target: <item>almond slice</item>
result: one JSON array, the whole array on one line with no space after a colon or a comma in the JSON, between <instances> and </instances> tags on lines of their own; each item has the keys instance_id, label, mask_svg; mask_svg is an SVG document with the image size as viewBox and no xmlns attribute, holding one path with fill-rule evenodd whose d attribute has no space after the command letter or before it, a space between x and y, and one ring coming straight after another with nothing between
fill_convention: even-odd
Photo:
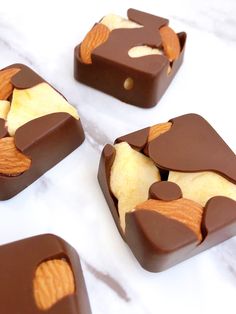
<instances>
[{"instance_id":1,"label":"almond slice","mask_svg":"<svg viewBox=\"0 0 236 314\"><path fill-rule=\"evenodd\" d=\"M12 137L5 137L1 139L0 140L0 174L8 176L15 176L19 175L29 169L31 164L31 160L17 149L14 142L14 138Z\"/></svg>"},{"instance_id":2,"label":"almond slice","mask_svg":"<svg viewBox=\"0 0 236 314\"><path fill-rule=\"evenodd\" d=\"M104 25L99 23L94 26L88 33L85 37L81 44L80 49L80 56L83 62L87 64L91 64L92 62L91 55L93 50L105 42L106 42L109 36L110 31L107 26Z\"/></svg>"},{"instance_id":3,"label":"almond slice","mask_svg":"<svg viewBox=\"0 0 236 314\"><path fill-rule=\"evenodd\" d=\"M201 223L203 211L203 207L199 204L193 201L183 198L180 199L171 201L165 201L149 199L143 203L136 206L135 210L153 210L167 217L178 221L182 223L192 230L196 235L200 243L202 239L201 228Z\"/></svg>"},{"instance_id":4,"label":"almond slice","mask_svg":"<svg viewBox=\"0 0 236 314\"><path fill-rule=\"evenodd\" d=\"M65 260L61 259L54 259L41 263L36 270L34 280L33 282L34 296L37 307L41 310L47 310L60 300L65 297L74 293L75 291L75 286L74 277L70 266Z\"/></svg>"},{"instance_id":5,"label":"almond slice","mask_svg":"<svg viewBox=\"0 0 236 314\"><path fill-rule=\"evenodd\" d=\"M172 125L172 123L170 122L166 122L168 123L163 123L157 124L151 127L149 131L148 142L152 141L153 140L162 134L170 130L170 129Z\"/></svg>"},{"instance_id":6,"label":"almond slice","mask_svg":"<svg viewBox=\"0 0 236 314\"><path fill-rule=\"evenodd\" d=\"M171 62L177 59L179 59L178 58L180 54L180 44L179 39L176 33L168 26L163 26L160 30L160 35L162 40L162 44L164 49L165 54L169 60Z\"/></svg>"},{"instance_id":7,"label":"almond slice","mask_svg":"<svg viewBox=\"0 0 236 314\"><path fill-rule=\"evenodd\" d=\"M12 93L14 88L11 82L11 78L17 73L21 70L18 68L10 68L0 71L0 100L7 100L8 98Z\"/></svg>"}]
</instances>

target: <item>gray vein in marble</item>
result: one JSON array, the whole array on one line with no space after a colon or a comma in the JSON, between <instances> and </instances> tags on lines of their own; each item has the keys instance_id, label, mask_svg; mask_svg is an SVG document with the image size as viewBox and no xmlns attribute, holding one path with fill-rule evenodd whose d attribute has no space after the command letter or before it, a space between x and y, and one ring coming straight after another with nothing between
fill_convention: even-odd
<instances>
[{"instance_id":1,"label":"gray vein in marble","mask_svg":"<svg viewBox=\"0 0 236 314\"><path fill-rule=\"evenodd\" d=\"M51 180L46 175L45 173L43 176L41 176L38 180L40 184L39 185L37 191L36 189L36 193L37 195L44 194L47 190L49 186L50 185L52 184Z\"/></svg>"},{"instance_id":2,"label":"gray vein in marble","mask_svg":"<svg viewBox=\"0 0 236 314\"><path fill-rule=\"evenodd\" d=\"M80 115L81 121L85 132L86 138L86 139L91 146L96 150L99 152L101 152L103 148L107 143L111 143L111 141L108 136L99 129L95 124L88 121L85 116L81 116L81 113Z\"/></svg>"},{"instance_id":3,"label":"gray vein in marble","mask_svg":"<svg viewBox=\"0 0 236 314\"><path fill-rule=\"evenodd\" d=\"M9 42L4 39L0 37L0 45L4 46L6 48L11 51L15 53L17 57L22 59L26 61L29 65L33 66L34 63L33 63L31 59L15 49L15 48L12 47Z\"/></svg>"},{"instance_id":4,"label":"gray vein in marble","mask_svg":"<svg viewBox=\"0 0 236 314\"><path fill-rule=\"evenodd\" d=\"M84 261L85 265L87 269L91 274L95 276L95 278L101 281L105 284L111 289L122 299L126 302L130 302L130 299L123 287L112 277L108 274L98 271L98 270L88 263Z\"/></svg>"}]
</instances>

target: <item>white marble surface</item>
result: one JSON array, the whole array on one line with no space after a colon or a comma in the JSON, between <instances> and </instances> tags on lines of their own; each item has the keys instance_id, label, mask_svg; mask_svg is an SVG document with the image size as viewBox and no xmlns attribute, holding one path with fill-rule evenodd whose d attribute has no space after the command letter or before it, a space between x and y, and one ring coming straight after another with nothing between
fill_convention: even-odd
<instances>
[{"instance_id":1,"label":"white marble surface","mask_svg":"<svg viewBox=\"0 0 236 314\"><path fill-rule=\"evenodd\" d=\"M148 125L165 121L175 116L190 112L203 114L236 152L235 117L236 85L235 81L236 61L236 2L232 0L168 0L144 0L123 1L87 0L83 3L77 0L53 1L0 0L0 68L16 62L23 62L36 70L64 94L70 102L77 106L86 132L86 140L82 146L19 195L8 201L0 202L0 243L5 243L29 236L47 232L54 233L64 238L74 246L80 254L92 308L94 314L124 314L189 313L235 313L236 275L236 237L164 272L156 274L149 273L141 268L118 233L96 179L97 169L101 150L105 143L113 141L117 136ZM169 18L173 27L178 31L187 30L188 38L185 63L160 103L153 109L145 110L130 106L74 81L72 73L73 48L82 38L91 25L105 14L112 12L125 16L127 5Z\"/></svg>"}]
</instances>

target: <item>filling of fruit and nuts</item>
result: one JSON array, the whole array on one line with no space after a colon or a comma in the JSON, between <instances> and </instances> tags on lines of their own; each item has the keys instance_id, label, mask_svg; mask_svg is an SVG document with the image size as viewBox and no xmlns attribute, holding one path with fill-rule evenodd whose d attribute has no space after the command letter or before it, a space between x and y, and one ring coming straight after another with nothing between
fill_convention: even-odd
<instances>
[{"instance_id":1,"label":"filling of fruit and nuts","mask_svg":"<svg viewBox=\"0 0 236 314\"><path fill-rule=\"evenodd\" d=\"M169 171L168 177L167 181L178 185L182 192L182 197L175 200L167 201L149 198L150 187L156 182L161 182L161 178L160 171L151 158L138 151L133 148L126 142L122 142L114 145L116 152L110 175L110 189L118 201L118 209L121 227L125 233L126 221L126 214L133 211L142 210L150 210L155 211L167 217L178 221L184 224L194 232L199 242L202 242L201 224L204 207L209 199L215 196L223 196L228 197L236 201L236 185L217 173L210 171L184 173L186 172ZM172 125L169 121L168 123L158 124L151 127L149 131L148 142L152 141L161 134L169 131Z\"/></svg>"},{"instance_id":2,"label":"filling of fruit and nuts","mask_svg":"<svg viewBox=\"0 0 236 314\"><path fill-rule=\"evenodd\" d=\"M73 116L74 118L79 119L76 109L72 106L57 92L47 83L43 82L31 88L23 89L14 88L11 79L22 70L19 68L8 68L0 71L0 121L6 121L0 125L5 130L0 130L0 175L7 176L17 176L23 173L29 169L31 165L31 159L20 151L18 149L15 144L14 137L16 130L28 122L37 118L56 112L66 112Z\"/></svg>"},{"instance_id":3,"label":"filling of fruit and nuts","mask_svg":"<svg viewBox=\"0 0 236 314\"><path fill-rule=\"evenodd\" d=\"M83 63L90 64L93 62L91 57L93 50L101 45L107 41L109 37L111 31L116 29L133 28L139 28L143 27L143 26L114 14L107 15L89 31L82 42L80 46L80 57ZM171 66L174 61L177 60L180 54L181 50L179 39L177 35L172 28L168 26L164 26L159 29L162 43L162 47L158 48L153 48L146 45L137 46L132 48L128 51L128 55L132 58L137 58L150 55L162 55L166 56L169 61L169 66L167 71L167 75L171 73ZM127 90L131 88L126 87Z\"/></svg>"}]
</instances>

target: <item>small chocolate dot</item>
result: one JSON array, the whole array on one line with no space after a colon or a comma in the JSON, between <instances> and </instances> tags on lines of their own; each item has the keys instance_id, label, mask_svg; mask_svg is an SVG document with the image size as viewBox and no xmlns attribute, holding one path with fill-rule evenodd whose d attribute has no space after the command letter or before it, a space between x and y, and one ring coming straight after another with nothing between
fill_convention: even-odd
<instances>
[{"instance_id":1,"label":"small chocolate dot","mask_svg":"<svg viewBox=\"0 0 236 314\"><path fill-rule=\"evenodd\" d=\"M182 192L179 186L176 184L172 182L166 181L159 181L161 182L157 182L153 183L149 189L149 199L155 199L165 201L169 201L176 200L182 198Z\"/></svg>"}]
</instances>

